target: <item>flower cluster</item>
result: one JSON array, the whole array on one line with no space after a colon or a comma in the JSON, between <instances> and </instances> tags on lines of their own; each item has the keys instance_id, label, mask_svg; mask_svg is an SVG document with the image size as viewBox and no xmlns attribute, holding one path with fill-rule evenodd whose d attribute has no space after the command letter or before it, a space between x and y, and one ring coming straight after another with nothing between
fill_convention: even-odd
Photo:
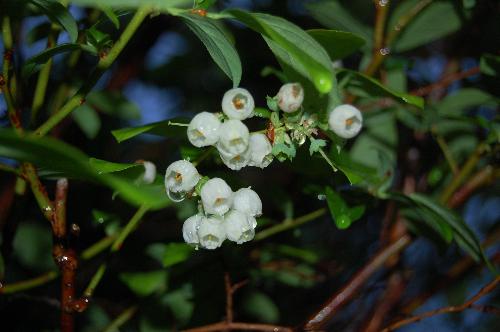
<instances>
[{"instance_id":1,"label":"flower cluster","mask_svg":"<svg viewBox=\"0 0 500 332\"><path fill-rule=\"evenodd\" d=\"M213 113L205 112L198 113L190 122L187 131L187 135L190 142L197 147L212 146L216 147L222 160L226 166L233 170L239 170L246 166L254 166L262 168L267 167L271 162L273 158L271 144L265 135L261 133L250 133L247 126L241 121L253 116L255 106L253 97L246 89L240 88L234 88L225 93L222 100L222 109L227 118L220 117Z\"/></svg>"},{"instance_id":2,"label":"flower cluster","mask_svg":"<svg viewBox=\"0 0 500 332\"><path fill-rule=\"evenodd\" d=\"M303 110L304 90L299 83L289 83L283 85L275 97L268 97L267 102L270 112L267 116L269 121L266 129L252 134L242 121L253 116L255 107L253 96L244 88L234 88L227 91L222 98L222 113L200 112L190 122L187 129L187 136L192 145L198 147L215 146L223 163L232 170L239 170L246 166L267 167L275 156L279 161L290 160L295 156L296 149L309 139L311 155L317 151L336 170L335 166L322 149L327 144L325 140L317 138L320 134L318 129L327 127L340 137L346 139L356 136L362 128L362 116L359 110L348 104L335 107L328 115L328 125L319 121L316 114L309 114ZM202 177L192 163L186 160L180 160L171 164L166 170L165 179L166 191L171 200L178 202L187 197L199 197L199 212L186 220L183 226L183 236L186 243L208 249L216 249L227 239L239 244L252 240L255 234L256 218L262 214L262 203L257 193L248 187L234 192L223 179ZM144 164L147 171L149 165Z\"/></svg>"},{"instance_id":3,"label":"flower cluster","mask_svg":"<svg viewBox=\"0 0 500 332\"><path fill-rule=\"evenodd\" d=\"M229 185L221 178L212 178L203 183L198 193L201 198L200 211L186 220L183 226L183 237L186 243L208 249L215 249L221 246L225 239L241 244L253 239L257 223L255 218L262 214L262 203L257 193L249 188L243 188L233 192ZM174 200L184 196L188 193L194 193L196 187L202 178L192 163L184 160L180 160L171 164L167 169L165 176L165 186L170 198Z\"/></svg>"}]
</instances>

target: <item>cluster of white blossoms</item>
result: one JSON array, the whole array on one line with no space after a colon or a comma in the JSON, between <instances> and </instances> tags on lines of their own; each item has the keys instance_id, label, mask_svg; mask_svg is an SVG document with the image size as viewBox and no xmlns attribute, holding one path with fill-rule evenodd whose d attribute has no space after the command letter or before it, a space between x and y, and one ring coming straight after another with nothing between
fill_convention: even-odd
<instances>
[{"instance_id":1,"label":"cluster of white blossoms","mask_svg":"<svg viewBox=\"0 0 500 332\"><path fill-rule=\"evenodd\" d=\"M222 113L199 112L190 122L187 129L187 135L190 142L197 147L215 146L224 164L232 170L239 170L246 166L267 167L275 156L280 160L285 160L283 153L291 160L295 155L295 145L300 146L309 138L311 142L310 150L311 154L327 144L324 140L314 138L318 133L318 117L303 112L304 88L298 83L289 83L283 85L275 97L268 97L268 107L272 110L267 129L256 133L250 133L247 127L242 121L253 116L255 106L253 96L244 88L234 88L227 91L222 98ZM249 188L242 188L235 192L230 187L223 179L202 177L192 163L186 160L180 160L171 164L166 170L165 179L166 191L171 200L178 202L187 197L199 197L199 212L186 220L183 226L183 235L185 242L201 248L216 249L227 239L239 244L252 240L255 234L256 218L262 214L262 203L257 193ZM328 127L341 138L349 139L357 135L362 128L362 116L359 110L352 106L346 104L335 107L328 115ZM148 181L153 171L151 165L144 163L145 171L144 180ZM288 114L280 118L279 110ZM334 167L324 153L324 158Z\"/></svg>"},{"instance_id":2,"label":"cluster of white blossoms","mask_svg":"<svg viewBox=\"0 0 500 332\"><path fill-rule=\"evenodd\" d=\"M268 166L273 159L271 144L265 135L261 133L250 133L247 126L241 121L253 116L255 106L253 97L246 89L240 88L233 88L225 93L222 100L222 110L227 117L225 120L213 113L205 112L198 113L190 122L187 131L187 135L190 142L196 147L215 146L224 164L232 170L239 170L246 166L253 166L264 168Z\"/></svg>"},{"instance_id":3,"label":"cluster of white blossoms","mask_svg":"<svg viewBox=\"0 0 500 332\"><path fill-rule=\"evenodd\" d=\"M240 244L252 240L255 234L256 218L262 214L262 203L257 193L249 188L242 188L235 192L230 187L222 178L212 178L203 183L199 192L201 199L199 212L186 220L183 225L183 237L186 243L206 249L217 249L226 239ZM167 169L165 176L165 186L170 198L174 200L194 192L197 185L202 178L192 163L184 160L180 160L171 164Z\"/></svg>"}]
</instances>

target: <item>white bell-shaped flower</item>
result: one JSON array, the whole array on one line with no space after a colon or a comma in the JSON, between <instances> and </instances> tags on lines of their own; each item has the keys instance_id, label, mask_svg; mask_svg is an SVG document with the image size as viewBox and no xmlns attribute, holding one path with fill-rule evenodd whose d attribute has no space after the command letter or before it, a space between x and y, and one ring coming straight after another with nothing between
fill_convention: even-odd
<instances>
[{"instance_id":1,"label":"white bell-shaped flower","mask_svg":"<svg viewBox=\"0 0 500 332\"><path fill-rule=\"evenodd\" d=\"M200 226L201 221L203 217L203 215L199 214L195 214L197 215L194 215L189 218L184 222L182 232L183 230L183 236L184 240L186 243L195 245L199 244L198 230Z\"/></svg>"},{"instance_id":2,"label":"white bell-shaped flower","mask_svg":"<svg viewBox=\"0 0 500 332\"><path fill-rule=\"evenodd\" d=\"M224 220L220 217L203 217L201 220L198 231L198 236L200 245L204 248L213 250L221 246L221 245L226 238L226 233L224 225Z\"/></svg>"},{"instance_id":3,"label":"white bell-shaped flower","mask_svg":"<svg viewBox=\"0 0 500 332\"><path fill-rule=\"evenodd\" d=\"M153 183L156 178L156 167L154 163L147 161L143 161L142 163L144 167L144 172L142 176L141 181L142 183L149 184Z\"/></svg>"},{"instance_id":4,"label":"white bell-shaped flower","mask_svg":"<svg viewBox=\"0 0 500 332\"><path fill-rule=\"evenodd\" d=\"M260 198L257 193L253 190L249 188L242 188L235 192L233 200L233 209L241 212L253 217L259 217L262 213L262 202Z\"/></svg>"},{"instance_id":5,"label":"white bell-shaped flower","mask_svg":"<svg viewBox=\"0 0 500 332\"><path fill-rule=\"evenodd\" d=\"M246 89L240 88L234 88L229 90L224 94L222 102L222 109L225 114L231 119L243 120L252 116L254 108L254 100L251 94Z\"/></svg>"},{"instance_id":6,"label":"white bell-shaped flower","mask_svg":"<svg viewBox=\"0 0 500 332\"><path fill-rule=\"evenodd\" d=\"M234 193L229 186L223 179L217 178L212 178L205 183L201 189L201 196L203 207L206 213L210 214L221 215L225 214L230 208L232 206L233 198Z\"/></svg>"},{"instance_id":7,"label":"white bell-shaped flower","mask_svg":"<svg viewBox=\"0 0 500 332\"><path fill-rule=\"evenodd\" d=\"M207 112L201 112L194 117L189 124L187 131L187 135L189 140L194 146L199 147L209 146L214 144L218 141L219 137L219 129L221 122L215 114Z\"/></svg>"},{"instance_id":8,"label":"white bell-shaped flower","mask_svg":"<svg viewBox=\"0 0 500 332\"><path fill-rule=\"evenodd\" d=\"M201 177L200 175L192 163L184 160L179 160L169 165L166 171L165 176L165 186L167 192L171 198L170 194L180 194L188 192L192 190L197 184Z\"/></svg>"},{"instance_id":9,"label":"white bell-shaped flower","mask_svg":"<svg viewBox=\"0 0 500 332\"><path fill-rule=\"evenodd\" d=\"M329 115L328 124L329 122L329 127L334 133L340 137L347 139L351 138L357 135L360 131L362 127L363 118L361 112L355 107L351 105L347 104L336 106L333 110Z\"/></svg>"},{"instance_id":10,"label":"white bell-shaped flower","mask_svg":"<svg viewBox=\"0 0 500 332\"><path fill-rule=\"evenodd\" d=\"M217 146L219 150L223 150L229 154L239 154L244 152L248 148L249 140L249 133L248 129L245 124L238 120L228 120L221 124L219 131L219 141Z\"/></svg>"},{"instance_id":11,"label":"white bell-shaped flower","mask_svg":"<svg viewBox=\"0 0 500 332\"><path fill-rule=\"evenodd\" d=\"M297 111L301 106L303 102L304 98L304 90L300 83L287 83L282 86L279 91L277 95L278 103L279 108L283 111L287 113L291 113Z\"/></svg>"},{"instance_id":12,"label":"white bell-shaped flower","mask_svg":"<svg viewBox=\"0 0 500 332\"><path fill-rule=\"evenodd\" d=\"M264 133L251 133L249 140L250 160L249 165L258 167L263 168L267 167L273 160L272 150L272 146L269 140Z\"/></svg>"},{"instance_id":13,"label":"white bell-shaped flower","mask_svg":"<svg viewBox=\"0 0 500 332\"><path fill-rule=\"evenodd\" d=\"M250 160L251 153L249 148L242 153L236 154L229 153L224 150L220 149L218 149L221 159L225 165L229 168L233 170L239 170L249 164Z\"/></svg>"},{"instance_id":14,"label":"white bell-shaped flower","mask_svg":"<svg viewBox=\"0 0 500 332\"><path fill-rule=\"evenodd\" d=\"M239 244L249 241L253 239L255 235L255 227L253 226L255 218L236 210L230 210L224 217L224 224L226 235L228 239Z\"/></svg>"}]
</instances>

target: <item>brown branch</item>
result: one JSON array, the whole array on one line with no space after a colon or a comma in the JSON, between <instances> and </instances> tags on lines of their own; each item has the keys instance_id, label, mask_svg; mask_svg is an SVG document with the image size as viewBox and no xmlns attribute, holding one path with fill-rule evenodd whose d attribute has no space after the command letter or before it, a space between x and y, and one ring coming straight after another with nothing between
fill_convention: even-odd
<instances>
[{"instance_id":1,"label":"brown branch","mask_svg":"<svg viewBox=\"0 0 500 332\"><path fill-rule=\"evenodd\" d=\"M494 179L500 176L498 170L494 170L492 166L488 166L473 175L468 182L464 184L461 188L454 193L449 200L448 206L453 207L462 205L476 190L486 185L491 183Z\"/></svg>"},{"instance_id":2,"label":"brown branch","mask_svg":"<svg viewBox=\"0 0 500 332\"><path fill-rule=\"evenodd\" d=\"M425 86L412 91L409 93L418 96L425 96L429 94L435 90L443 89L454 83L455 81L472 76L477 75L480 71L480 67L474 67L467 70L451 74L446 76L439 81L430 85Z\"/></svg>"},{"instance_id":3,"label":"brown branch","mask_svg":"<svg viewBox=\"0 0 500 332\"><path fill-rule=\"evenodd\" d=\"M482 312L484 307L478 307L474 305L477 301L487 294L494 290L497 285L500 281L500 277L496 277L494 280L485 286L477 293L468 300L461 305L455 306L450 306L426 312L422 314L407 318L394 323L381 331L386 332L393 331L402 327L409 324L420 321L426 318L445 313L450 313L459 312L463 311L467 309L471 309L481 308ZM484 312L492 312L497 313L499 309L493 308L495 309L484 310Z\"/></svg>"},{"instance_id":4,"label":"brown branch","mask_svg":"<svg viewBox=\"0 0 500 332\"><path fill-rule=\"evenodd\" d=\"M233 316L234 318L233 311L233 289L232 289L230 277L228 272L227 271L224 275L225 288L226 292L226 319L227 323L229 323L233 322Z\"/></svg>"},{"instance_id":5,"label":"brown branch","mask_svg":"<svg viewBox=\"0 0 500 332\"><path fill-rule=\"evenodd\" d=\"M381 250L364 266L337 292L322 306L320 310L310 317L304 327L305 330L318 330L323 328L331 318L333 316L355 296L369 278L380 268L384 266L385 262L396 254L402 251L406 246L410 244L411 240L410 236L405 235Z\"/></svg>"},{"instance_id":6,"label":"brown branch","mask_svg":"<svg viewBox=\"0 0 500 332\"><path fill-rule=\"evenodd\" d=\"M405 284L402 275L397 272L391 275L387 284L386 290L380 298L377 304L374 308L373 313L368 321L362 331L369 332L375 332L379 331L383 323L386 316L394 307L400 300L405 288Z\"/></svg>"},{"instance_id":7,"label":"brown branch","mask_svg":"<svg viewBox=\"0 0 500 332\"><path fill-rule=\"evenodd\" d=\"M208 325L201 327L184 330L182 332L206 332L228 330L242 330L253 331L276 332L292 332L293 328L274 325L266 324L259 324L236 322L230 322L232 323L224 322L220 322L214 324Z\"/></svg>"}]
</instances>

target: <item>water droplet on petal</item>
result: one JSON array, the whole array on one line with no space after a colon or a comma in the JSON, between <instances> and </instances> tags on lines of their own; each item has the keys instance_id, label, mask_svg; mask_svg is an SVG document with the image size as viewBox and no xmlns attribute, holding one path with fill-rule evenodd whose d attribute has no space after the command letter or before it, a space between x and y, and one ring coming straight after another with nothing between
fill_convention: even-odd
<instances>
[{"instance_id":1,"label":"water droplet on petal","mask_svg":"<svg viewBox=\"0 0 500 332\"><path fill-rule=\"evenodd\" d=\"M182 191L178 192L174 192L170 190L168 190L167 193L168 197L174 202L180 202L184 200L186 196L186 193Z\"/></svg>"}]
</instances>

